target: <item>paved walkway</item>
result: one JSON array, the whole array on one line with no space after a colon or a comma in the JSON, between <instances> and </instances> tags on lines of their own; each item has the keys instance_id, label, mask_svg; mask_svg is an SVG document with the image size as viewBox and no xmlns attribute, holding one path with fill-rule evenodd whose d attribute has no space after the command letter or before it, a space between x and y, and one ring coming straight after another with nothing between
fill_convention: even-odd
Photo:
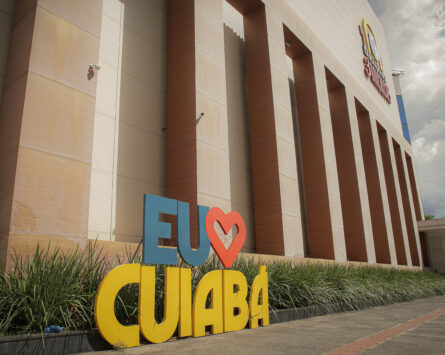
<instances>
[{"instance_id":1,"label":"paved walkway","mask_svg":"<svg viewBox=\"0 0 445 355\"><path fill-rule=\"evenodd\" d=\"M267 327L251 330L247 329L241 331L197 338L190 338L159 344L148 345L130 349L96 353L97 354L127 355L132 354L239 354L352 354L360 353L368 355L375 354L445 354L445 296L441 296L354 312L343 313L271 325Z\"/></svg>"}]
</instances>

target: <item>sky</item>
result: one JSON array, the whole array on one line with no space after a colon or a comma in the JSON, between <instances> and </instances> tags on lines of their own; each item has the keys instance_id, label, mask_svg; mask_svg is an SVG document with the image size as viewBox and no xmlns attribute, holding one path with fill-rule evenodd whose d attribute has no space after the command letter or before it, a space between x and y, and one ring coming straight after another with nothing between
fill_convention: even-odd
<instances>
[{"instance_id":1,"label":"sky","mask_svg":"<svg viewBox=\"0 0 445 355\"><path fill-rule=\"evenodd\" d=\"M384 27L389 51L392 69L404 70L405 74L400 80L414 154L414 162L425 214L433 215L437 218L445 218L445 0L368 0Z\"/></svg>"}]
</instances>

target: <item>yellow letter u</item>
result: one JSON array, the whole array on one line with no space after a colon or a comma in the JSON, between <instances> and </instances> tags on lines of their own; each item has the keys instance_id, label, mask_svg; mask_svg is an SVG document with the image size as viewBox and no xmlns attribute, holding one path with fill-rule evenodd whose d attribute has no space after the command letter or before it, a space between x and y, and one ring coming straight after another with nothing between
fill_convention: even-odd
<instances>
[{"instance_id":1,"label":"yellow letter u","mask_svg":"<svg viewBox=\"0 0 445 355\"><path fill-rule=\"evenodd\" d=\"M141 277L139 299L139 321L141 332L146 339L153 343L162 343L169 339L173 334L178 324L179 312L179 268L175 267L167 267L165 275L164 315L164 319L161 323L157 323L155 317L155 280L156 278L154 266L141 266Z\"/></svg>"}]
</instances>

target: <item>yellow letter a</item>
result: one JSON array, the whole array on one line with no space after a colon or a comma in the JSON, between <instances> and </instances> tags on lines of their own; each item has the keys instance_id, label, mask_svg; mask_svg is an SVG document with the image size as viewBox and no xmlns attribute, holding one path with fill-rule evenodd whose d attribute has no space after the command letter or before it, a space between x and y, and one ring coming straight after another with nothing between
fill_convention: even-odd
<instances>
[{"instance_id":1,"label":"yellow letter a","mask_svg":"<svg viewBox=\"0 0 445 355\"><path fill-rule=\"evenodd\" d=\"M269 316L268 293L268 277L265 266L260 266L259 273L255 278L252 284L249 302L250 313L249 328L258 328L258 323L261 319L262 326L266 326L269 325Z\"/></svg>"},{"instance_id":2,"label":"yellow letter a","mask_svg":"<svg viewBox=\"0 0 445 355\"><path fill-rule=\"evenodd\" d=\"M205 327L211 324L212 334L223 333L223 315L222 292L222 270L216 270L208 273L201 279L196 289L193 302L193 337L205 336ZM206 308L206 299L210 292L211 303L210 308Z\"/></svg>"}]
</instances>

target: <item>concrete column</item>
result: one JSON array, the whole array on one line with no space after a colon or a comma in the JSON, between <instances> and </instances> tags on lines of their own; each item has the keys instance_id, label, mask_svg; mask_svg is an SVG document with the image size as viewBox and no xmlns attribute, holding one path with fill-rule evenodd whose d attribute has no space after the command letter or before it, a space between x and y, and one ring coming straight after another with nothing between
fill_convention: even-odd
<instances>
[{"instance_id":1,"label":"concrete column","mask_svg":"<svg viewBox=\"0 0 445 355\"><path fill-rule=\"evenodd\" d=\"M224 36L222 0L199 1L195 0L171 0L169 4L168 25L168 101L167 181L166 196L190 203L190 216L192 245L197 246L197 204L220 207L227 213L230 209L230 173L228 143L227 103L224 52Z\"/></svg>"},{"instance_id":2,"label":"concrete column","mask_svg":"<svg viewBox=\"0 0 445 355\"><path fill-rule=\"evenodd\" d=\"M415 210L415 213L417 221L424 219L424 215L423 206L421 202L420 190L419 189L415 173L411 156L405 152L405 158L408 171L408 174L410 182L410 187L413 199L414 206Z\"/></svg>"},{"instance_id":3,"label":"concrete column","mask_svg":"<svg viewBox=\"0 0 445 355\"><path fill-rule=\"evenodd\" d=\"M197 201L199 205L211 206L218 206L227 213L231 210L230 162L229 155L226 77L224 46L223 0L199 1L195 0L195 55L196 77L195 87L196 93L196 107L195 116L204 115L196 124L197 166ZM224 241L230 244L230 238Z\"/></svg>"},{"instance_id":4,"label":"concrete column","mask_svg":"<svg viewBox=\"0 0 445 355\"><path fill-rule=\"evenodd\" d=\"M405 254L407 263L408 266L412 266L412 261L410 251L410 245L408 237L408 233L405 214L405 211L402 198L401 186L400 185L399 170L397 166L396 155L394 149L393 140L391 136L387 135L389 152L391 164L391 168L393 172L394 177L395 191L397 199L397 207L399 211L401 227L402 234Z\"/></svg>"},{"instance_id":5,"label":"concrete column","mask_svg":"<svg viewBox=\"0 0 445 355\"><path fill-rule=\"evenodd\" d=\"M375 262L375 255L372 237L372 227L370 226L369 205L365 204L364 197L359 187L357 158L356 153L360 147L354 146L353 131L358 138L358 131L354 107L349 109L345 86L326 68L326 74L330 112L332 122L334 142L338 172L343 221L347 255L348 260L370 262ZM364 216L367 216L368 222L366 232L365 229ZM363 180L365 191L367 183ZM355 126L350 122L355 120ZM361 168L363 171L363 162L361 162Z\"/></svg>"},{"instance_id":6,"label":"concrete column","mask_svg":"<svg viewBox=\"0 0 445 355\"><path fill-rule=\"evenodd\" d=\"M90 63L97 63L101 25L102 0L88 1L63 2L47 0L23 1L18 0L16 6L4 90L0 129L2 162L1 193L2 202L1 221L1 249L10 251L17 246L20 240L26 240L25 245L35 237L46 236L83 240L87 239L93 124L97 75L88 77L88 71Z\"/></svg>"},{"instance_id":7,"label":"concrete column","mask_svg":"<svg viewBox=\"0 0 445 355\"><path fill-rule=\"evenodd\" d=\"M406 225L404 228L403 207L399 202L400 190L398 188L397 170L395 166L394 155L389 148L392 147L392 142L390 142L386 131L380 124L376 122L376 128L379 141L381 156L381 160L383 167L387 192L388 204L390 212L392 228L394 240L394 246L398 265L406 265L408 264L405 246L406 232ZM391 239L389 239L390 249L391 251ZM382 196L385 197L384 191L382 191Z\"/></svg>"},{"instance_id":8,"label":"concrete column","mask_svg":"<svg viewBox=\"0 0 445 355\"><path fill-rule=\"evenodd\" d=\"M346 96L350 121L353 148L355 163L357 171L357 175L360 201L361 208L366 249L368 263L376 263L376 253L375 249L373 225L371 219L371 215L367 185L367 181L365 173L365 166L364 157L362 151L361 141L358 122L357 112L355 109L355 99L350 90L346 86Z\"/></svg>"},{"instance_id":9,"label":"concrete column","mask_svg":"<svg viewBox=\"0 0 445 355\"><path fill-rule=\"evenodd\" d=\"M389 198L389 193L385 176L385 170L383 162L383 156L379 139L379 133L377 123L373 115L370 115L370 122L372 137L373 144L375 153L375 157L377 166L378 177L380 186L380 192L382 201L384 217L385 221L388 244L391 262L392 265L397 266L397 257L392 223L392 219Z\"/></svg>"},{"instance_id":10,"label":"concrete column","mask_svg":"<svg viewBox=\"0 0 445 355\"><path fill-rule=\"evenodd\" d=\"M365 174L367 191L367 196L369 200L369 210L371 218L373 235L373 243L375 247L376 261L379 263L385 263L390 264L392 261L392 253L395 257L393 238L390 220L388 202L386 194L386 185L382 187L381 181L383 177L383 185L384 183L384 177L382 171L382 166L380 156L380 148L378 142L378 137L375 142L376 133L374 133L375 123L370 117L369 112L355 98L356 114L358 120L359 134ZM392 252L391 254L390 241L392 238ZM382 192L383 188L385 192L385 198L384 200Z\"/></svg>"},{"instance_id":11,"label":"concrete column","mask_svg":"<svg viewBox=\"0 0 445 355\"><path fill-rule=\"evenodd\" d=\"M326 170L328 199L329 199L329 210L331 217L331 225L333 245L334 245L335 260L340 261L347 260L345 237L342 212L338 174L332 123L331 118L327 84L326 79L325 67L322 60L314 59L314 72L320 119L321 132L323 147L324 162Z\"/></svg>"},{"instance_id":12,"label":"concrete column","mask_svg":"<svg viewBox=\"0 0 445 355\"><path fill-rule=\"evenodd\" d=\"M270 9L262 5L249 11L244 11L244 26L246 49L246 64L248 88L248 101L251 136L252 169L256 232L256 251L263 253L303 257L304 253L296 160L288 79L286 73L286 62L283 29L282 23Z\"/></svg>"},{"instance_id":13,"label":"concrete column","mask_svg":"<svg viewBox=\"0 0 445 355\"><path fill-rule=\"evenodd\" d=\"M422 257L420 251L420 244L413 202L411 191L409 187L410 185L409 177L406 164L405 155L400 146L394 142L395 153L400 182L402 198L407 226L408 237L410 248L411 259L414 266L422 266Z\"/></svg>"}]
</instances>

